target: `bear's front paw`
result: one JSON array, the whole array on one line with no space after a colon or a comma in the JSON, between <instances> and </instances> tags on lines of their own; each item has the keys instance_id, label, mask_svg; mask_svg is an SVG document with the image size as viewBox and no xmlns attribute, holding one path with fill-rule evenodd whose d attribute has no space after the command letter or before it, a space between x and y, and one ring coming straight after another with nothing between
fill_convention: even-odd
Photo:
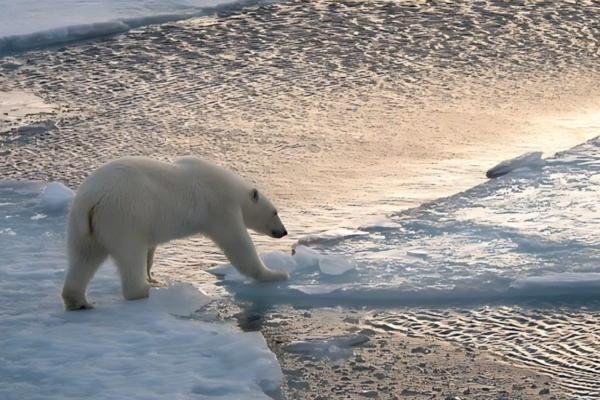
<instances>
[{"instance_id":1,"label":"bear's front paw","mask_svg":"<svg viewBox=\"0 0 600 400\"><path fill-rule=\"evenodd\" d=\"M257 281L262 282L268 282L282 280L289 279L289 275L286 271L280 270L275 271L271 270L267 270L262 275L258 277Z\"/></svg>"}]
</instances>

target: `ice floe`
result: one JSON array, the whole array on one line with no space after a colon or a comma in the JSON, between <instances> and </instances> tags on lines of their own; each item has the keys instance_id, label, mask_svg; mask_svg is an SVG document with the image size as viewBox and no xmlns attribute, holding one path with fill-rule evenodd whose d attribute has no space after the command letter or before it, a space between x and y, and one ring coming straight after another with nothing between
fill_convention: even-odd
<instances>
[{"instance_id":1,"label":"ice floe","mask_svg":"<svg viewBox=\"0 0 600 400\"><path fill-rule=\"evenodd\" d=\"M308 340L304 341L293 342L283 347L283 350L290 353L303 354L319 359L327 358L332 361L336 361L341 359L350 357L352 354L352 347L366 342L370 339L366 335L360 334L352 334L352 335L333 337L332 338Z\"/></svg>"},{"instance_id":2,"label":"ice floe","mask_svg":"<svg viewBox=\"0 0 600 400\"><path fill-rule=\"evenodd\" d=\"M149 299L125 302L120 292L120 283L113 265L106 265L100 269L90 287L90 298L98 300L100 305L93 310L64 312L60 294L66 264L64 234L65 230L66 207L42 217L45 199L53 192L61 204L69 197L66 188L40 182L0 182L0 399L60 399L75 398L101 399L114 398L141 399L201 399L216 398L239 399L269 399L266 393L277 393L283 376L279 364L259 332L244 333L232 325L203 322L214 318L192 313L212 300L187 283L171 283L162 288L152 288Z\"/></svg>"},{"instance_id":3,"label":"ice floe","mask_svg":"<svg viewBox=\"0 0 600 400\"><path fill-rule=\"evenodd\" d=\"M545 161L541 159L543 153L538 151L539 152L530 152L513 159L504 161L487 171L485 175L489 178L497 178L517 169L522 168L537 169L541 168L545 165Z\"/></svg>"},{"instance_id":4,"label":"ice floe","mask_svg":"<svg viewBox=\"0 0 600 400\"><path fill-rule=\"evenodd\" d=\"M468 299L515 299L534 296L565 296L581 297L598 295L600 283L595 274L600 273L600 148L597 141L593 140L547 159L540 169L518 168L508 175L492 180L461 193L392 215L389 220L362 227L358 230L338 229L300 239L291 258L297 265L285 264L290 273L290 280L262 286L246 280L225 285L240 298L258 301L286 302L312 305L335 304L367 305L376 303L423 302ZM337 257L353 257L357 263L342 274L333 275L321 267L333 261ZM274 261L268 267L276 269L280 266Z\"/></svg>"}]
</instances>

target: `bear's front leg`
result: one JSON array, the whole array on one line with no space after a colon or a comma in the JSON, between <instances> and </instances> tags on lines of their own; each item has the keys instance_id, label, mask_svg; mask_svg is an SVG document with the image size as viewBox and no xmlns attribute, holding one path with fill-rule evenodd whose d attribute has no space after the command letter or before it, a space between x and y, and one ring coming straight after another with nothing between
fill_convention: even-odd
<instances>
[{"instance_id":1,"label":"bear's front leg","mask_svg":"<svg viewBox=\"0 0 600 400\"><path fill-rule=\"evenodd\" d=\"M260 282L267 282L288 279L289 275L286 271L280 270L270 270L264 265L257 252L250 236L241 218L237 219L233 218L227 222L223 221L219 229L216 229L208 235L223 251L231 264L243 275L254 279Z\"/></svg>"}]
</instances>

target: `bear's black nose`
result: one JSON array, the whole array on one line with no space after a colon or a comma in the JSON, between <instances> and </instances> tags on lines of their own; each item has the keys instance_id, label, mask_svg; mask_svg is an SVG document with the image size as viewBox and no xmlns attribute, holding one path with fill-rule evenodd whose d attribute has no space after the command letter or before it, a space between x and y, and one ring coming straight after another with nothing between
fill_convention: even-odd
<instances>
[{"instance_id":1,"label":"bear's black nose","mask_svg":"<svg viewBox=\"0 0 600 400\"><path fill-rule=\"evenodd\" d=\"M284 230L273 230L272 233L273 237L276 238L281 238L287 235L287 230L283 229Z\"/></svg>"}]
</instances>

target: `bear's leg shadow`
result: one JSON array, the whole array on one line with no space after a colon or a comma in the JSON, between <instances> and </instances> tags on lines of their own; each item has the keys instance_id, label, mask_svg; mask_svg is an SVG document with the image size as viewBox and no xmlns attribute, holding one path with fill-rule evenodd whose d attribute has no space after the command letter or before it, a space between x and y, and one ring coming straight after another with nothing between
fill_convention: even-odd
<instances>
[{"instance_id":1,"label":"bear's leg shadow","mask_svg":"<svg viewBox=\"0 0 600 400\"><path fill-rule=\"evenodd\" d=\"M145 298L149 297L149 292L150 286L147 281L148 275L147 265L148 255L148 249L145 245L137 244L130 244L127 246L120 246L116 249L110 249L109 252L114 259L120 274L122 285L122 291L125 299L130 300Z\"/></svg>"},{"instance_id":2,"label":"bear's leg shadow","mask_svg":"<svg viewBox=\"0 0 600 400\"><path fill-rule=\"evenodd\" d=\"M219 228L208 234L207 234L224 253L231 264L243 275L254 279L261 282L281 280L289 278L289 274L282 270L269 270L263 263L259 256L241 217L236 219L231 218L229 221L221 223Z\"/></svg>"},{"instance_id":3,"label":"bear's leg shadow","mask_svg":"<svg viewBox=\"0 0 600 400\"><path fill-rule=\"evenodd\" d=\"M106 259L108 255L107 251L94 239L88 236L82 235L68 236L68 260L69 264L62 292L65 309L70 310L89 309L93 308L94 304L86 299L86 293L90 282L100 266Z\"/></svg>"}]
</instances>

